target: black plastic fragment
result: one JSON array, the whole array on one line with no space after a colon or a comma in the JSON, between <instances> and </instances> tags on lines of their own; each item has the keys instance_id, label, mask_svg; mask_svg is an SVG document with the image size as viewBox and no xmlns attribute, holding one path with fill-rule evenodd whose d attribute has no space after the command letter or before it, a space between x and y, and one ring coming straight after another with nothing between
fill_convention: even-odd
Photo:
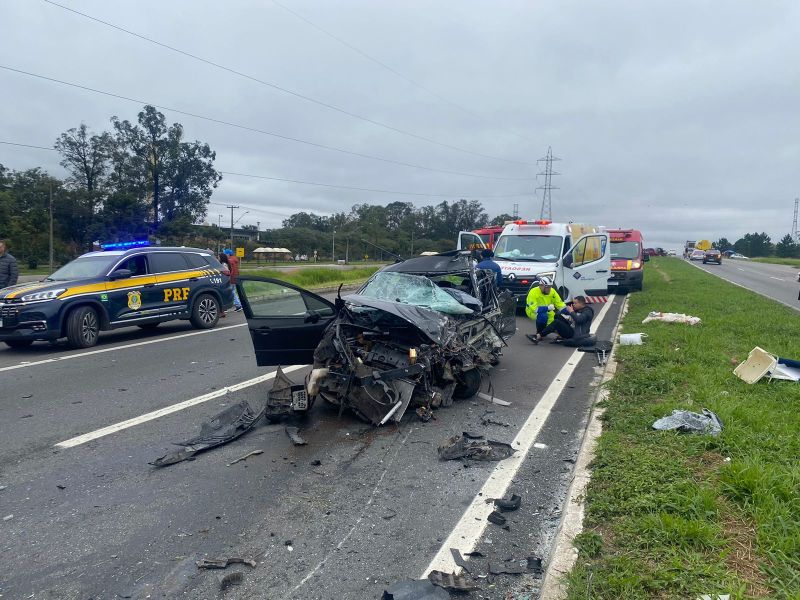
<instances>
[{"instance_id":1,"label":"black plastic fragment","mask_svg":"<svg viewBox=\"0 0 800 600\"><path fill-rule=\"evenodd\" d=\"M503 512L514 511L520 508L521 502L521 496L516 494L512 494L509 498L499 498L494 500L494 506Z\"/></svg>"},{"instance_id":2,"label":"black plastic fragment","mask_svg":"<svg viewBox=\"0 0 800 600\"><path fill-rule=\"evenodd\" d=\"M491 512L487 518L489 522L502 526L506 524L506 518L500 513L496 511Z\"/></svg>"},{"instance_id":3,"label":"black plastic fragment","mask_svg":"<svg viewBox=\"0 0 800 600\"><path fill-rule=\"evenodd\" d=\"M428 579L423 580L408 580L399 582L394 584L385 591L382 596L382 600L450 600L450 595L445 589L433 585Z\"/></svg>"}]
</instances>

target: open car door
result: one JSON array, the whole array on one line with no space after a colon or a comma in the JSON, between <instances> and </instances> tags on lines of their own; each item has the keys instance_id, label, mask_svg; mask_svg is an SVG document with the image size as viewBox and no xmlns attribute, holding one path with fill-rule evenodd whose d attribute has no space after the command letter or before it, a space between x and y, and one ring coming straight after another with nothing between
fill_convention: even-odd
<instances>
[{"instance_id":1,"label":"open car door","mask_svg":"<svg viewBox=\"0 0 800 600\"><path fill-rule=\"evenodd\" d=\"M313 364L313 354L327 326L337 316L334 304L308 291L283 281L268 278L240 277L236 285L246 318L258 366Z\"/></svg>"},{"instance_id":2,"label":"open car door","mask_svg":"<svg viewBox=\"0 0 800 600\"><path fill-rule=\"evenodd\" d=\"M461 231L459 233L457 245L457 250L479 250L487 247L481 238L476 234L470 231Z\"/></svg>"},{"instance_id":3,"label":"open car door","mask_svg":"<svg viewBox=\"0 0 800 600\"><path fill-rule=\"evenodd\" d=\"M608 296L608 284L611 268L611 257L609 235L605 233L592 233L580 237L562 258L564 278L563 286L566 288L565 301L578 295L589 296Z\"/></svg>"}]
</instances>

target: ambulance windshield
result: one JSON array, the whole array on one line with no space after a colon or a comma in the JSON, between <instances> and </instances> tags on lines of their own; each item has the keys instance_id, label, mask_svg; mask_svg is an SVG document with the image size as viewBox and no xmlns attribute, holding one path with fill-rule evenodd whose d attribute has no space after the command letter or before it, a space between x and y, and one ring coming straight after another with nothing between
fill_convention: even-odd
<instances>
[{"instance_id":1,"label":"ambulance windshield","mask_svg":"<svg viewBox=\"0 0 800 600\"><path fill-rule=\"evenodd\" d=\"M560 257L563 240L562 236L544 235L508 235L500 237L494 249L495 259L514 261L554 262Z\"/></svg>"},{"instance_id":2,"label":"ambulance windshield","mask_svg":"<svg viewBox=\"0 0 800 600\"><path fill-rule=\"evenodd\" d=\"M634 242L629 241L625 242L611 242L611 259L628 259L632 260L640 258L640 246L639 242Z\"/></svg>"}]
</instances>

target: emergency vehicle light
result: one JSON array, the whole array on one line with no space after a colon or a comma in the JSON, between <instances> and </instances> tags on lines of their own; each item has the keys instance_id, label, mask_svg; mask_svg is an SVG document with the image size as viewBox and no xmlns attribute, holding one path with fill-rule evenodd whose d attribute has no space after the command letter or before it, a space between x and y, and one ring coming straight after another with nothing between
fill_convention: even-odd
<instances>
[{"instance_id":1,"label":"emergency vehicle light","mask_svg":"<svg viewBox=\"0 0 800 600\"><path fill-rule=\"evenodd\" d=\"M117 250L124 250L132 248L145 247L149 246L150 242L147 240L137 240L135 241L110 243L106 244L102 244L101 247L104 251Z\"/></svg>"},{"instance_id":2,"label":"emergency vehicle light","mask_svg":"<svg viewBox=\"0 0 800 600\"><path fill-rule=\"evenodd\" d=\"M517 220L513 221L514 224L519 225L525 225L529 224L534 225L540 225L544 226L549 225L553 222L550 220L537 219L539 220L527 221L529 220Z\"/></svg>"}]
</instances>

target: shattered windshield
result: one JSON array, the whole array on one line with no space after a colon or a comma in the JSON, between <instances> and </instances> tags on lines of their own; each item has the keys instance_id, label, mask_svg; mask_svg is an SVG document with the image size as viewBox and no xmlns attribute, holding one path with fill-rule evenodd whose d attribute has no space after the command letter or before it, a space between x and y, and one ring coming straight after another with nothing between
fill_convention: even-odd
<instances>
[{"instance_id":1,"label":"shattered windshield","mask_svg":"<svg viewBox=\"0 0 800 600\"><path fill-rule=\"evenodd\" d=\"M473 311L460 303L452 296L436 285L427 277L394 272L379 272L372 278L360 292L360 296L422 307L448 314L471 314Z\"/></svg>"},{"instance_id":2,"label":"shattered windshield","mask_svg":"<svg viewBox=\"0 0 800 600\"><path fill-rule=\"evenodd\" d=\"M561 236L536 235L509 235L500 237L494 249L495 259L519 261L548 262L554 262L559 258L563 239Z\"/></svg>"}]
</instances>

